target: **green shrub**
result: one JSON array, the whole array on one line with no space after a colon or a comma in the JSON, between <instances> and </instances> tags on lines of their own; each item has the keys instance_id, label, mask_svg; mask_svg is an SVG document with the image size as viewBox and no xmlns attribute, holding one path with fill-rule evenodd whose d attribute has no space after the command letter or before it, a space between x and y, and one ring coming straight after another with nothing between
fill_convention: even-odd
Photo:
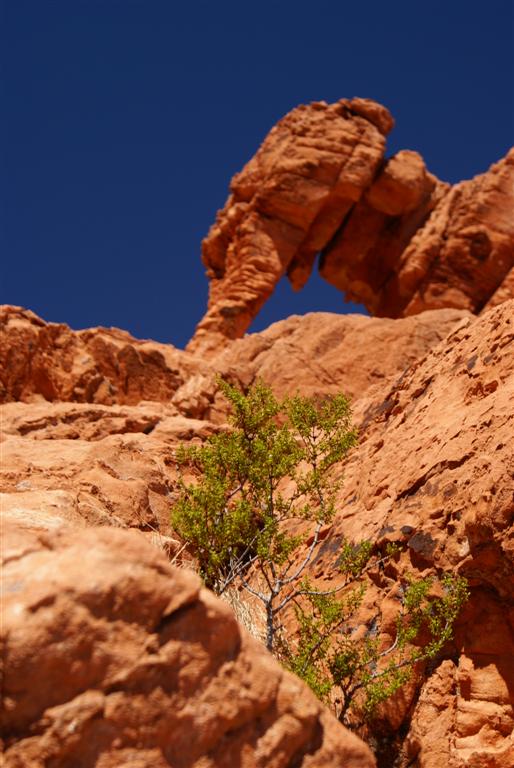
<instances>
[{"instance_id":1,"label":"green shrub","mask_svg":"<svg viewBox=\"0 0 514 768\"><path fill-rule=\"evenodd\" d=\"M349 726L372 717L378 705L396 693L410 678L415 664L435 658L451 638L453 625L463 604L468 596L466 580L446 573L440 581L429 577L416 580L412 579L404 586L397 618L395 637L391 644L384 647L381 641L378 616L374 618L364 635L356 637L355 616L365 595L364 568L357 577L354 569L346 572L345 588L339 595L311 590L304 580L305 597L302 603L295 601L296 618L299 629L297 639L290 643L282 641L281 655L286 666L307 682L320 699L330 706L339 720ZM372 557L365 568L376 567ZM442 595L434 595L432 591L435 586Z\"/></svg>"},{"instance_id":2,"label":"green shrub","mask_svg":"<svg viewBox=\"0 0 514 768\"><path fill-rule=\"evenodd\" d=\"M189 543L198 561L200 572L207 585L220 595L236 579L265 606L266 618L266 646L272 651L278 627L278 616L297 595L300 581L316 550L322 525L333 517L337 484L329 475L331 469L358 440L352 425L349 401L342 394L319 403L299 396L277 400L270 389L261 383L254 385L246 395L221 380L220 386L232 407L232 430L215 435L204 446L183 448L176 454L179 465L189 467L198 478L190 485L182 481L180 498L172 513L172 524L181 537ZM296 562L296 552L307 537L288 532L287 524L295 520L309 520L315 525L311 543L301 563ZM245 578L252 564L257 578L250 583Z\"/></svg>"},{"instance_id":3,"label":"green shrub","mask_svg":"<svg viewBox=\"0 0 514 768\"><path fill-rule=\"evenodd\" d=\"M182 477L180 498L172 511L172 525L190 547L206 585L219 594L238 584L262 603L266 618L266 647L308 683L322 700L335 702L337 716L345 722L349 708L357 703L365 716L400 687L410 675L413 663L436 656L451 635L451 627L466 595L465 582L445 575L442 582L443 597L431 598L429 580L412 581L405 588L397 626L397 636L390 649L381 649L376 630L357 642L349 629L365 594L365 575L395 553L378 556L371 542L342 544L339 561L344 578L338 588L324 592L313 588L306 575L316 555L322 526L333 518L340 481L335 476L334 468L357 442L357 432L352 426L349 402L343 394L318 401L297 395L278 400L267 386L258 382L245 394L222 380L218 384L231 405L230 430L212 436L204 445L181 447L176 456L179 467L193 474L192 483ZM280 618L287 606L294 606L299 630L296 642L287 643ZM422 630L428 630L428 638L421 648L414 646Z\"/></svg>"}]
</instances>

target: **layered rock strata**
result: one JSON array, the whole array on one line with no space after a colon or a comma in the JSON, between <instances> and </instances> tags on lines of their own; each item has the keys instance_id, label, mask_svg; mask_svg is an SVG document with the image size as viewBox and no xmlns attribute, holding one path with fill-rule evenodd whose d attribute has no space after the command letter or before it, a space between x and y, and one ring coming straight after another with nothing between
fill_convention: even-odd
<instances>
[{"instance_id":1,"label":"layered rock strata","mask_svg":"<svg viewBox=\"0 0 514 768\"><path fill-rule=\"evenodd\" d=\"M514 149L484 174L451 187L429 173L419 153L405 150L385 159L385 138L394 123L387 109L370 100L352 99L330 104L319 102L293 109L270 132L254 157L231 182L230 195L203 243L202 256L209 280L208 310L189 345L190 350L212 355L231 339L242 337L278 282L286 273L294 289L300 290L308 279L318 254L321 275L353 301L364 304L373 315L400 317L439 307L463 308L478 314L488 303L514 297L511 271L514 267Z\"/></svg>"}]
</instances>

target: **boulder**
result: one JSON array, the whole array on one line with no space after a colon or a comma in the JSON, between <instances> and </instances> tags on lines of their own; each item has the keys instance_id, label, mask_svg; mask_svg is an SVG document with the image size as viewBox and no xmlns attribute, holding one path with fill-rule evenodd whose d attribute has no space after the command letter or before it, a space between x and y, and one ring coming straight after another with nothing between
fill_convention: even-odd
<instances>
[{"instance_id":1,"label":"boulder","mask_svg":"<svg viewBox=\"0 0 514 768\"><path fill-rule=\"evenodd\" d=\"M301 764L307 768L372 768L375 764L369 749L335 720L300 680L289 674L238 625L229 607L203 588L193 572L172 567L161 553L142 541L138 533L102 528L44 532L6 523L2 548L3 612L2 630L3 688L2 737L5 768L70 768L118 768L122 766L192 768L223 767L278 768Z\"/></svg>"}]
</instances>

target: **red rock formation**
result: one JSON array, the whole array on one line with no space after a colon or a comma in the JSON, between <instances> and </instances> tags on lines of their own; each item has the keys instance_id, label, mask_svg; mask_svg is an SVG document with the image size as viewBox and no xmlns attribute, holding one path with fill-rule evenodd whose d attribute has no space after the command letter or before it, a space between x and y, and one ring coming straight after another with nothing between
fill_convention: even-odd
<instances>
[{"instance_id":1,"label":"red rock formation","mask_svg":"<svg viewBox=\"0 0 514 768\"><path fill-rule=\"evenodd\" d=\"M2 552L3 605L2 644L4 666L2 736L5 768L38 768L43 765L115 768L122 766L202 768L206 766L261 768L285 768L294 764L312 768L373 768L374 761L369 750L359 739L344 729L298 679L283 670L236 622L230 608L203 589L193 572L171 567L163 556L133 533L103 529L46 533L5 525Z\"/></svg>"},{"instance_id":2,"label":"red rock formation","mask_svg":"<svg viewBox=\"0 0 514 768\"><path fill-rule=\"evenodd\" d=\"M514 266L508 273L496 291L486 304L483 310L484 312L511 298L514 298Z\"/></svg>"},{"instance_id":3,"label":"red rock formation","mask_svg":"<svg viewBox=\"0 0 514 768\"><path fill-rule=\"evenodd\" d=\"M463 308L478 313L497 291L514 266L514 148L504 159L491 167L487 173L456 185L442 198L425 226L419 230L403 253L392 277L383 288L378 313L393 316L409 315L428 309L449 306ZM504 288L506 298L514 298L506 282Z\"/></svg>"},{"instance_id":4,"label":"red rock formation","mask_svg":"<svg viewBox=\"0 0 514 768\"><path fill-rule=\"evenodd\" d=\"M503 768L513 763L514 551L514 513L512 439L514 432L514 301L506 301L478 318L463 310L436 310L398 320L322 314L290 319L234 343L208 365L177 368L182 382L170 403L146 400L138 405L52 402L11 402L2 406L0 486L4 524L33 530L25 559L31 579L40 575L35 611L24 613L13 637L16 680L30 680L29 639L44 637L33 629L44 617L50 636L65 610L73 630L89 593L76 572L59 564L86 558L88 579L98 574L100 603L109 588L112 612L131 594L140 607L146 603L127 574L132 567L116 531L88 533L89 524L140 528L132 536L150 539L174 555L179 546L167 524L177 485L172 450L178 441L202 439L223 422L225 411L214 385L216 371L247 384L261 376L282 393L297 387L307 393L351 392L361 440L346 466L338 516L323 542L314 575L333 584L337 576L335 565L340 537L402 540L405 551L368 590L366 605L384 618L386 635L394 625L395 589L407 571L420 575L452 569L469 577L472 594L444 656L383 710L381 726L401 768L416 764L420 768ZM154 692L155 661L169 671L167 649L157 661L143 643L155 634L138 620L126 622L102 610L92 624L81 624L81 647L71 646L55 667L38 666L38 682L43 696L54 687L52 675L73 662L79 681L106 669L91 685L97 693L72 692L66 702L42 702L46 713L23 714L23 723L38 723L30 735L16 724L8 766L38 765L34 754L52 755L56 765L73 764L74 751L97 739L97 731L117 734L106 748L103 766L116 765L115 759L137 759L133 742L143 722L147 736L137 757L141 766L159 764L165 732L149 724L150 715L168 717L172 694L166 689L161 699L133 699L133 681ZM147 566L146 548L138 543L136 572L143 586L151 580L158 601L163 593L163 566ZM67 386L58 346L49 345L44 322L37 320L38 336L60 374L59 392L74 399L73 368ZM2 348L19 349L19 331L28 319L12 312ZM16 384L30 401L35 389L28 366ZM118 700L123 712L136 712L130 723L115 715ZM69 332L68 351L86 332ZM198 690L184 712L205 701ZM121 675L110 689L107 682L111 668ZM14 557L5 573L11 577L18 566ZM76 718L77 742L67 728ZM105 538L117 539L111 551ZM112 570L113 582L101 581ZM94 634L99 626L107 641Z\"/></svg>"},{"instance_id":5,"label":"red rock formation","mask_svg":"<svg viewBox=\"0 0 514 768\"><path fill-rule=\"evenodd\" d=\"M135 404L145 399L167 402L176 390L196 369L197 364L188 354L169 345L137 340L128 333L118 329L97 328L74 332L65 324L46 323L32 312L18 307L2 306L0 310L0 402L25 401L39 397L51 401L65 401L107 404Z\"/></svg>"},{"instance_id":6,"label":"red rock formation","mask_svg":"<svg viewBox=\"0 0 514 768\"><path fill-rule=\"evenodd\" d=\"M377 177L333 239L323 250L320 261L320 273L330 283L345 293L347 298L364 304L372 314L402 316L393 305L392 312L382 305L386 303L384 293L389 282L395 274L401 255L418 229L423 227L434 208L447 192L448 186L427 172L422 158L416 152L402 151L386 162Z\"/></svg>"},{"instance_id":7,"label":"red rock formation","mask_svg":"<svg viewBox=\"0 0 514 768\"><path fill-rule=\"evenodd\" d=\"M387 570L368 596L375 610L385 616L401 575L412 571L424 574L450 570L467 576L472 593L457 625L455 641L421 687L418 699L415 688L383 715L396 731L403 720L411 725L400 749L399 768L414 765L424 768L468 768L503 768L514 764L514 558L514 304L511 299L477 319L465 317L444 342L433 347L392 386L383 388L381 398L367 405L360 431L360 444L345 467L345 480L339 502L341 510L325 540L315 571L329 577L334 574L338 543L343 535L353 540L403 540L405 549L398 563Z\"/></svg>"},{"instance_id":8,"label":"red rock formation","mask_svg":"<svg viewBox=\"0 0 514 768\"><path fill-rule=\"evenodd\" d=\"M261 333L251 334L234 342L223 352L211 361L212 370L192 378L177 390L172 402L183 412L200 418L223 419L225 404L217 393L216 374L220 374L247 388L258 378L273 387L277 395L282 396L298 391L307 396L322 396L343 391L354 400L354 410L359 413L365 401L384 388L387 381L393 381L406 369L446 336L454 325L469 313L458 310L443 310L436 312L427 312L399 322L360 315L337 315L329 313L313 313L302 316L294 316L274 324Z\"/></svg>"},{"instance_id":9,"label":"red rock formation","mask_svg":"<svg viewBox=\"0 0 514 768\"><path fill-rule=\"evenodd\" d=\"M216 376L220 373L247 386L258 376L273 386L280 395L298 388L305 394L333 393L342 389L360 400L355 408L361 408L369 391L393 382L398 374L438 343L466 313L446 309L396 322L365 317L318 314L290 318L261 333L239 340L213 363L188 373L189 359L185 354L186 369L176 368L176 378L186 380L169 403L151 402L149 398L137 406L68 402L47 402L40 396L36 402L10 402L2 406L0 485L3 516L45 527L103 525L139 528L158 544L175 552L176 548L169 525L169 510L175 494L177 475L171 451L180 442L205 438L226 418L226 403L217 392ZM84 354L82 340L85 335L95 349L94 336L104 337L105 330L74 332L62 325L67 343L61 359L61 347L49 341L57 327L23 311L8 310L10 319L0 340L6 359L12 359L24 351L19 338L38 328L31 352L34 360L44 358L62 400L76 398L75 367L65 377L68 350ZM26 366L15 376L9 377L11 398L16 392L30 401L38 387L38 368ZM165 358L179 355L176 350L157 345ZM151 367L142 379L137 368L140 382L151 379ZM125 390L113 393L124 403ZM149 395L161 396L151 383ZM135 388L129 378L127 386L132 393ZM145 350L152 350L152 342L145 342Z\"/></svg>"},{"instance_id":10,"label":"red rock formation","mask_svg":"<svg viewBox=\"0 0 514 768\"><path fill-rule=\"evenodd\" d=\"M321 275L346 294L346 298L364 304L373 315L399 317L435 308L452 307L478 312L489 302L514 297L514 285L509 273L514 267L514 150L484 174L451 188L428 172L419 154L405 150L384 161L385 137L394 123L386 109L371 101L356 99L332 104L316 103L293 110L272 129L257 153L231 184L231 194L204 242L202 256L210 282L208 310L189 345L190 350L213 354L230 339L241 337L285 273L296 290L306 283L319 251Z\"/></svg>"},{"instance_id":11,"label":"red rock formation","mask_svg":"<svg viewBox=\"0 0 514 768\"><path fill-rule=\"evenodd\" d=\"M204 243L202 257L210 279L209 307L189 346L192 351L213 352L230 339L241 337L282 276L287 273L293 285L299 289L307 280L317 253L332 237L353 205L370 185L383 157L386 135L393 127L393 120L385 108L369 100L353 99L330 105L321 102L299 107L288 114L274 127L255 156L231 182L231 194Z\"/></svg>"}]
</instances>

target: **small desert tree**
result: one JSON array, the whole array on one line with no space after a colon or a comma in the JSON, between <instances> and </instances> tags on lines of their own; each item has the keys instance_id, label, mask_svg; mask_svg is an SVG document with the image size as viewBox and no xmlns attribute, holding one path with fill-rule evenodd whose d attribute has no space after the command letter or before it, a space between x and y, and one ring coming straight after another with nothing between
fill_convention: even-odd
<instances>
[{"instance_id":1,"label":"small desert tree","mask_svg":"<svg viewBox=\"0 0 514 768\"><path fill-rule=\"evenodd\" d=\"M266 646L273 651L281 611L303 591L301 580L315 553L322 525L333 518L337 484L330 472L357 441L356 431L351 427L351 413L347 397L340 395L318 402L298 395L279 401L265 384L257 383L246 394L220 380L220 387L232 406L231 430L214 435L205 445L183 448L176 454L179 465L189 467L197 477L196 482L181 484L181 496L172 513L172 525L191 546L206 584L220 595L236 579L263 604L266 614ZM297 553L307 536L293 532L294 524L309 520L314 526L306 552L298 563ZM247 575L251 565L255 576L250 584Z\"/></svg>"},{"instance_id":2,"label":"small desert tree","mask_svg":"<svg viewBox=\"0 0 514 768\"><path fill-rule=\"evenodd\" d=\"M393 694L406 681L415 663L436 656L450 637L453 623L466 595L465 582L446 575L441 582L413 579L403 590L394 642L387 648L381 647L377 626L367 627L360 638L355 632L356 617L365 593L367 575L397 553L393 550L380 555L371 542L342 542L339 560L343 577L335 589L315 590L306 576L317 554L322 526L333 518L339 483L334 470L357 440L356 430L352 428L349 401L341 394L318 401L297 395L279 400L265 384L257 383L245 394L220 379L219 386L231 405L230 429L219 432L202 445L181 447L176 455L179 467L192 473L188 483L182 476L180 497L172 512L172 526L191 548L206 585L221 595L232 584L241 586L262 603L266 617L266 647L307 682L322 700L331 702L338 717L346 723L349 708L357 703L364 716L370 715L378 703ZM294 607L299 630L296 641L288 643L282 631L281 615L288 606ZM422 631L427 635L421 648L413 645ZM440 596L430 593L433 586L439 586Z\"/></svg>"}]
</instances>

